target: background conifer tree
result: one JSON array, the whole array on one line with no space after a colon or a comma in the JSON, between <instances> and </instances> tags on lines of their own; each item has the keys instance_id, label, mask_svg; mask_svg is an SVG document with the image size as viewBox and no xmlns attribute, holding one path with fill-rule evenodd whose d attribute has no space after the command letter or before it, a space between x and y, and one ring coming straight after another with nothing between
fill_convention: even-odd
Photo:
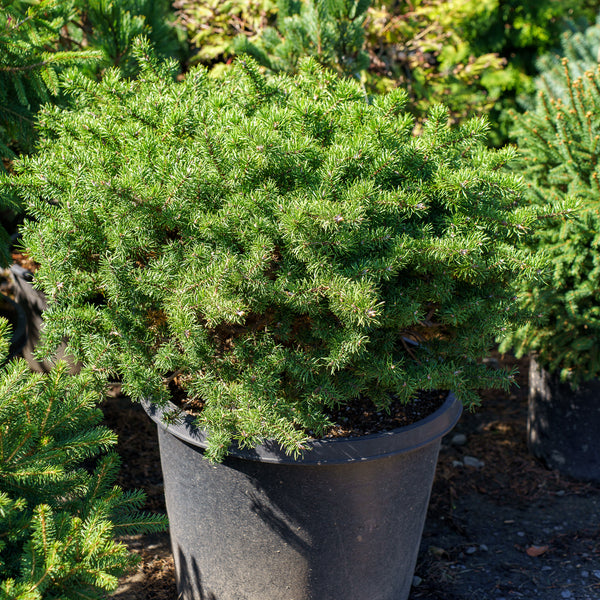
<instances>
[{"instance_id":1,"label":"background conifer tree","mask_svg":"<svg viewBox=\"0 0 600 600\"><path fill-rule=\"evenodd\" d=\"M121 534L160 530L166 526L165 517L138 512L145 498L141 492L124 492L113 484L120 461L115 453L107 452L116 442L116 435L98 423L102 417L97 405L101 395L98 384L88 373L70 377L67 364L61 363L48 375L31 373L25 360L17 360L0 367L0 596L5 600L40 600L46 598L59 598L67 600L100 599L117 587L118 578L136 564L137 560L115 537ZM1 354L5 358L7 348L6 321L0 320Z\"/></svg>"},{"instance_id":2,"label":"background conifer tree","mask_svg":"<svg viewBox=\"0 0 600 600\"><path fill-rule=\"evenodd\" d=\"M87 50L68 51L59 47L60 32L74 16L74 1L42 0L38 2L29 2L25 0L0 0L0 157L4 160L15 157L15 150L27 152L31 150L34 137L33 130L33 116L42 104L56 98L59 93L58 72L65 66L84 63L100 56L98 52Z\"/></svg>"},{"instance_id":3,"label":"background conifer tree","mask_svg":"<svg viewBox=\"0 0 600 600\"><path fill-rule=\"evenodd\" d=\"M158 56L182 58L181 53L184 46L173 24L174 16L170 14L170 3L166 0L0 0L0 157L5 162L14 157L16 152L31 152L34 139L34 116L41 105L47 102L64 103L65 98L60 95L59 73L67 67L75 65L91 75L99 75L106 66L119 66L127 76L134 74L131 58L131 49L134 38L143 34L151 40Z\"/></svg>"},{"instance_id":4,"label":"background conifer tree","mask_svg":"<svg viewBox=\"0 0 600 600\"><path fill-rule=\"evenodd\" d=\"M87 46L101 50L104 59L99 66L105 68L112 66L119 67L125 76L134 76L137 70L135 62L132 57L133 42L136 37L143 35L150 41L157 56L164 58L174 58L180 62L184 60L186 48L185 34L175 27L175 15L169 0L76 0L77 19L72 20L68 30L69 36L64 41L76 45L83 42Z\"/></svg>"},{"instance_id":5,"label":"background conifer tree","mask_svg":"<svg viewBox=\"0 0 600 600\"><path fill-rule=\"evenodd\" d=\"M580 30L574 23L570 23L569 29L562 34L560 52L556 51L546 54L539 59L536 64L540 74L535 81L535 85L538 90L545 90L550 96L559 97L564 101L568 101L569 92L568 81L565 77L565 66L569 72L570 79L574 80L580 78L587 71L596 69L600 61L600 15L596 24ZM534 104L531 97L529 102L525 99L526 108L533 108Z\"/></svg>"},{"instance_id":6,"label":"background conifer tree","mask_svg":"<svg viewBox=\"0 0 600 600\"><path fill-rule=\"evenodd\" d=\"M515 118L515 131L523 158L520 169L528 183L527 198L533 205L544 206L551 202L574 198L579 201L579 210L574 218L558 222L533 238L534 246L548 254L553 267L548 285L526 286L523 290L526 307L547 317L544 324L529 324L521 328L504 343L504 347L514 346L519 354L534 352L540 365L574 383L597 376L600 372L600 263L598 259L600 244L600 166L598 161L600 142L600 69L596 61L588 62L597 50L598 31L595 26L587 35L566 36L563 41L564 54L571 58L562 58L559 68L554 60L544 61L550 70L541 74L537 84L539 88L532 110Z\"/></svg>"}]
</instances>

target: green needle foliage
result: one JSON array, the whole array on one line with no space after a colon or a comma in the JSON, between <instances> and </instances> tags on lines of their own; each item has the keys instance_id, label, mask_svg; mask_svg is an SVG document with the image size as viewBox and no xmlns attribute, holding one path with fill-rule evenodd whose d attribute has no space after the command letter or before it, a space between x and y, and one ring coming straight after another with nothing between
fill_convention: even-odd
<instances>
[{"instance_id":1,"label":"green needle foliage","mask_svg":"<svg viewBox=\"0 0 600 600\"><path fill-rule=\"evenodd\" d=\"M546 251L553 266L549 287L526 285L523 290L527 309L547 315L545 325L528 325L521 328L505 342L505 346L513 345L520 355L526 352L536 352L540 364L574 384L600 375L600 193L598 160L600 144L600 72L597 64L574 79L571 73L581 69L581 63L574 64L564 57L560 72L551 65L550 80L542 73L539 93L533 110L517 118L515 132L523 154L522 172L529 184L527 196L532 205L541 206L568 198L576 198L580 203L576 218L558 222L554 227L546 228L533 238L534 247ZM551 91L545 86L548 81L556 82Z\"/></svg>"},{"instance_id":2,"label":"green needle foliage","mask_svg":"<svg viewBox=\"0 0 600 600\"><path fill-rule=\"evenodd\" d=\"M244 34L238 35L234 41L233 48L237 54L250 54L261 64L274 72L297 73L302 58L312 57L320 64L345 76L361 79L361 74L369 67L369 58L364 49L365 36L364 23L371 0L277 0L277 20L274 27L268 27L253 42Z\"/></svg>"},{"instance_id":3,"label":"green needle foliage","mask_svg":"<svg viewBox=\"0 0 600 600\"><path fill-rule=\"evenodd\" d=\"M183 38L184 34L174 27L175 16L169 0L75 0L78 18L72 20L69 29L69 37L64 41L73 45L84 44L102 51L103 57L102 67L117 66L126 76L136 76L136 64L131 55L135 38L142 35L147 36L158 56L183 60L185 45Z\"/></svg>"},{"instance_id":4,"label":"green needle foliage","mask_svg":"<svg viewBox=\"0 0 600 600\"><path fill-rule=\"evenodd\" d=\"M69 51L58 47L59 33L74 15L74 3L69 1L43 0L36 2L21 0L0 0L0 159L14 158L14 146L23 151L31 151L34 138L34 114L43 103L51 101L59 94L58 72L65 66L84 63L99 58L99 53L90 50L82 51Z\"/></svg>"},{"instance_id":5,"label":"green needle foliage","mask_svg":"<svg viewBox=\"0 0 600 600\"><path fill-rule=\"evenodd\" d=\"M46 319L47 350L66 338L74 355L103 372L122 375L125 390L133 397L165 402L176 383L188 394L185 406L201 407L197 421L210 431L209 456L221 459L232 441L249 445L270 437L291 452L298 452L307 436L321 434L329 421L328 410L363 395L384 409L393 397L410 402L421 389L453 389L468 407L478 403L477 388L509 385L511 374L488 370L478 360L487 353L496 335L517 319L511 285L522 277L534 277L543 266L541 258L515 246L539 223L540 210L521 204L522 181L504 168L516 153L511 147L495 152L483 147L488 124L478 118L451 129L444 107L433 108L421 137L413 137L413 118L404 111L406 96L401 89L368 103L359 83L320 68L314 60L304 61L297 77L264 78L253 59L240 60L228 79L212 79L202 67L191 71L183 82L175 83L168 65L158 65L140 44L141 78L128 82L112 71L97 85L75 73L65 84L76 100L69 111L45 110L40 119L42 138L38 155L16 162L17 176L3 180L5 193L19 193L37 220L25 226L25 244L40 267L35 279L50 299Z\"/></svg>"},{"instance_id":6,"label":"green needle foliage","mask_svg":"<svg viewBox=\"0 0 600 600\"><path fill-rule=\"evenodd\" d=\"M5 600L36 600L44 598L77 599L101 599L117 587L118 578L134 566L137 560L122 543L116 542L115 537L120 534L164 529L164 517L138 512L145 498L140 492L124 492L113 484L120 461L115 453L106 452L117 442L114 433L99 424L101 413L96 407L101 396L93 379L85 375L69 376L67 364L61 363L48 375L30 373L27 362L20 360L3 365L0 372L0 596ZM1 354L6 357L7 341L3 336ZM0 325L0 333L5 334L7 324L4 320Z\"/></svg>"},{"instance_id":7,"label":"green needle foliage","mask_svg":"<svg viewBox=\"0 0 600 600\"><path fill-rule=\"evenodd\" d=\"M16 153L33 151L34 139L34 115L43 103L61 103L59 75L66 67L75 65L94 76L108 66L119 66L127 76L135 75L131 59L131 48L135 37L143 34L148 36L160 56L168 57L179 56L183 46L172 23L174 16L170 18L169 3L163 0L0 0L0 159L13 159Z\"/></svg>"},{"instance_id":8,"label":"green needle foliage","mask_svg":"<svg viewBox=\"0 0 600 600\"><path fill-rule=\"evenodd\" d=\"M76 66L91 77L101 76L102 70L108 66L118 66L127 77L135 75L135 67L130 56L134 37L144 34L148 36L160 56L177 56L183 46L169 16L169 0L0 0L0 171L10 171L10 163L18 153L31 153L34 149L36 134L34 125L36 112L45 103L64 104L66 100L60 88L59 76L66 68ZM15 198L6 198L1 206L0 243L0 266L4 267L10 262L8 229L14 233L16 219L20 218L21 208Z\"/></svg>"}]
</instances>

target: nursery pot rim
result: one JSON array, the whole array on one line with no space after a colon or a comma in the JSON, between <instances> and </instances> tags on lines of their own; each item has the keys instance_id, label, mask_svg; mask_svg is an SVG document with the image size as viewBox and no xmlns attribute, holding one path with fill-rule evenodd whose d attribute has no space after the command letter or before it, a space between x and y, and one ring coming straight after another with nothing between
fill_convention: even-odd
<instances>
[{"instance_id":1,"label":"nursery pot rim","mask_svg":"<svg viewBox=\"0 0 600 600\"><path fill-rule=\"evenodd\" d=\"M252 448L240 447L235 441L229 448L228 455L249 460L272 463L299 465L337 464L367 461L402 453L407 453L427 445L442 437L454 427L462 412L462 404L451 391L441 407L427 417L409 425L382 432L360 436L314 439L309 439L305 444L307 448L298 458L287 455L281 446L274 441L268 440ZM142 405L146 413L159 427L193 447L206 448L208 433L195 425L193 416L187 413L175 423L166 424L163 420L163 415L168 411L179 410L171 401L161 407L148 399L142 399Z\"/></svg>"}]
</instances>

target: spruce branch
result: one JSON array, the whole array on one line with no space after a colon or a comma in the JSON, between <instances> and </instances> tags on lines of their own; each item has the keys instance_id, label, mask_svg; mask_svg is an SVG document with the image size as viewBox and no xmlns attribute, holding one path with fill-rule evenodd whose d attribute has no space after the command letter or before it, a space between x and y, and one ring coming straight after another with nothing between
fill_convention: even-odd
<instances>
[{"instance_id":1,"label":"spruce branch","mask_svg":"<svg viewBox=\"0 0 600 600\"><path fill-rule=\"evenodd\" d=\"M110 454L98 457L116 443L116 437L108 430L98 425L101 415L96 406L100 398L101 380L87 371L71 377L66 365L61 363L48 375L31 373L25 360L3 363L0 370L0 587L3 597L17 599L50 597L99 599L117 587L119 577L135 564L136 560L123 544L113 541L117 530L126 533L164 528L165 517L138 512L144 497L139 492L126 495L113 483L119 459ZM83 462L100 458L95 473L90 473ZM0 330L6 331L6 322L2 320Z\"/></svg>"}]
</instances>

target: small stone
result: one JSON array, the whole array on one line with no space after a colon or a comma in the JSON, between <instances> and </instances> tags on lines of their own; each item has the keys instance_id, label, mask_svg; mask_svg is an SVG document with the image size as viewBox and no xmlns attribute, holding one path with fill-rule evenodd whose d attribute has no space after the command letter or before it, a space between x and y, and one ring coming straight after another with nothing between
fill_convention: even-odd
<instances>
[{"instance_id":1,"label":"small stone","mask_svg":"<svg viewBox=\"0 0 600 600\"><path fill-rule=\"evenodd\" d=\"M486 552L490 550L486 544L482 544L479 546L480 550Z\"/></svg>"},{"instance_id":2,"label":"small stone","mask_svg":"<svg viewBox=\"0 0 600 600\"><path fill-rule=\"evenodd\" d=\"M589 576L589 571L585 570L582 570L580 574L582 578L588 578Z\"/></svg>"},{"instance_id":3,"label":"small stone","mask_svg":"<svg viewBox=\"0 0 600 600\"><path fill-rule=\"evenodd\" d=\"M600 579L600 570L594 570L593 573L594 577L597 577L595 578Z\"/></svg>"},{"instance_id":4,"label":"small stone","mask_svg":"<svg viewBox=\"0 0 600 600\"><path fill-rule=\"evenodd\" d=\"M525 532L520 531L518 533L517 531L517 535L520 537L524 537L525 536Z\"/></svg>"},{"instance_id":5,"label":"small stone","mask_svg":"<svg viewBox=\"0 0 600 600\"><path fill-rule=\"evenodd\" d=\"M464 465L463 461L455 460L453 461L452 462L452 466L456 468L459 467L463 467Z\"/></svg>"},{"instance_id":6,"label":"small stone","mask_svg":"<svg viewBox=\"0 0 600 600\"><path fill-rule=\"evenodd\" d=\"M542 566L541 570L544 571L551 571L552 569L552 567L545 565L547 566Z\"/></svg>"},{"instance_id":7,"label":"small stone","mask_svg":"<svg viewBox=\"0 0 600 600\"><path fill-rule=\"evenodd\" d=\"M465 445L467 442L467 436L464 434L459 433L459 434L454 435L451 440L451 444L453 445L460 446Z\"/></svg>"},{"instance_id":8,"label":"small stone","mask_svg":"<svg viewBox=\"0 0 600 600\"><path fill-rule=\"evenodd\" d=\"M413 580L412 585L415 587L419 586L422 582L423 581L420 577L415 575L413 578Z\"/></svg>"},{"instance_id":9,"label":"small stone","mask_svg":"<svg viewBox=\"0 0 600 600\"><path fill-rule=\"evenodd\" d=\"M428 552L433 555L439 557L444 556L442 555L446 554L446 550L442 548L435 546L431 546L428 548Z\"/></svg>"},{"instance_id":10,"label":"small stone","mask_svg":"<svg viewBox=\"0 0 600 600\"><path fill-rule=\"evenodd\" d=\"M471 555L476 553L477 552L477 548L473 546L471 547L470 547L465 550L466 554Z\"/></svg>"},{"instance_id":11,"label":"small stone","mask_svg":"<svg viewBox=\"0 0 600 600\"><path fill-rule=\"evenodd\" d=\"M469 456L465 456L463 459L464 466L468 466L474 468L481 468L483 467L485 463L477 458L475 457Z\"/></svg>"},{"instance_id":12,"label":"small stone","mask_svg":"<svg viewBox=\"0 0 600 600\"><path fill-rule=\"evenodd\" d=\"M573 597L572 592L569 590L565 590L561 592L561 597L566 599L571 598Z\"/></svg>"}]
</instances>

